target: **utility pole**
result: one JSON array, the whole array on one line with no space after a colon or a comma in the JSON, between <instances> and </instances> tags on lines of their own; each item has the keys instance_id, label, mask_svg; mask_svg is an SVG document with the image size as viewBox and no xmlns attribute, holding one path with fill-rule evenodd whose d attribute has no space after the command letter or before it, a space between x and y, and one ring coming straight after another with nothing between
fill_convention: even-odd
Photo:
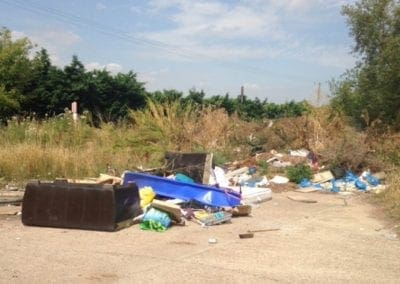
<instances>
[{"instance_id":1,"label":"utility pole","mask_svg":"<svg viewBox=\"0 0 400 284\"><path fill-rule=\"evenodd\" d=\"M319 81L316 95L317 105L318 108L320 106L321 96L321 84Z\"/></svg>"},{"instance_id":2,"label":"utility pole","mask_svg":"<svg viewBox=\"0 0 400 284\"><path fill-rule=\"evenodd\" d=\"M241 86L240 100L243 105L244 99L244 86Z\"/></svg>"}]
</instances>

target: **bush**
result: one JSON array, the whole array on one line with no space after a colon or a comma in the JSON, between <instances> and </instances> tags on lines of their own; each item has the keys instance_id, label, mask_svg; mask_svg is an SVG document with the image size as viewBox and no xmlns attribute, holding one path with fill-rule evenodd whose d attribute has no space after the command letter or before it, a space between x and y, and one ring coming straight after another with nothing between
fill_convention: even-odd
<instances>
[{"instance_id":1,"label":"bush","mask_svg":"<svg viewBox=\"0 0 400 284\"><path fill-rule=\"evenodd\" d=\"M304 178L309 179L311 179L312 173L311 168L308 166L304 164L297 164L299 165L291 166L287 167L286 172L287 176L289 179L289 180L293 182L298 183Z\"/></svg>"}]
</instances>

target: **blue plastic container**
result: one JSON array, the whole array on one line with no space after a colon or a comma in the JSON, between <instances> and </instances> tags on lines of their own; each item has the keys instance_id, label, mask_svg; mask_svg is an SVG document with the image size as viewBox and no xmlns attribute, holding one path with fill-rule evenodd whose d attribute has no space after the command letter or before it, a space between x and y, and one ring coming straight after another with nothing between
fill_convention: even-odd
<instances>
[{"instance_id":1,"label":"blue plastic container","mask_svg":"<svg viewBox=\"0 0 400 284\"><path fill-rule=\"evenodd\" d=\"M170 198L177 198L186 201L194 200L205 205L217 207L231 207L240 205L240 194L228 189L219 188L200 184L183 182L152 175L134 172L125 172L123 180L124 185L134 182L138 185L139 189L146 186L151 187L157 195Z\"/></svg>"}]
</instances>

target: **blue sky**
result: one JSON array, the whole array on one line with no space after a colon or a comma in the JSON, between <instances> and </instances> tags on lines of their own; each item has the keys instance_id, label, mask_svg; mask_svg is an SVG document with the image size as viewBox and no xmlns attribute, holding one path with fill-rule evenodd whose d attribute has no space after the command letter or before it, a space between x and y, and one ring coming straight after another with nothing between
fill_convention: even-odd
<instances>
[{"instance_id":1,"label":"blue sky","mask_svg":"<svg viewBox=\"0 0 400 284\"><path fill-rule=\"evenodd\" d=\"M342 5L355 3L349 0L239 0L235 1L209 0L154 0L102 1L0 0L0 25L11 29L15 37L27 36L36 44L47 49L54 65L63 66L70 63L72 55L76 54L88 70L105 68L112 73L134 71L139 80L146 83L147 90L176 89L185 93L192 88L204 90L208 96L229 94L236 98L242 85L248 97L280 103L292 100L299 101L305 99L312 100L316 91L317 83L321 83L323 94L329 95L328 81L338 77L354 65L356 59L350 54L353 43L349 36L344 17L339 14Z\"/></svg>"}]
</instances>

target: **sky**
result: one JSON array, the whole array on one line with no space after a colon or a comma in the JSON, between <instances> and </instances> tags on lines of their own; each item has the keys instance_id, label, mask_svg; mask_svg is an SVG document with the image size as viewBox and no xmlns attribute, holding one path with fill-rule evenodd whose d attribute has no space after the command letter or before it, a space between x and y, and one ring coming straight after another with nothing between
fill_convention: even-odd
<instances>
[{"instance_id":1,"label":"sky","mask_svg":"<svg viewBox=\"0 0 400 284\"><path fill-rule=\"evenodd\" d=\"M20 0L0 0L0 26L11 30L15 38L28 37L34 44L47 50L54 65L62 67L70 63L73 55L77 55L87 70L105 69L114 74L132 71L137 74L137 79L144 83L148 91L175 89L186 94L191 89L202 90L209 96L229 94L232 98L238 96L242 85L247 97L278 103L291 101L314 100L319 83L323 95L329 96L329 82L340 79L340 75L355 65L355 57L350 53L353 45L345 19L340 13L342 5L353 4L354 0L145 0L84 1Z\"/></svg>"}]
</instances>

